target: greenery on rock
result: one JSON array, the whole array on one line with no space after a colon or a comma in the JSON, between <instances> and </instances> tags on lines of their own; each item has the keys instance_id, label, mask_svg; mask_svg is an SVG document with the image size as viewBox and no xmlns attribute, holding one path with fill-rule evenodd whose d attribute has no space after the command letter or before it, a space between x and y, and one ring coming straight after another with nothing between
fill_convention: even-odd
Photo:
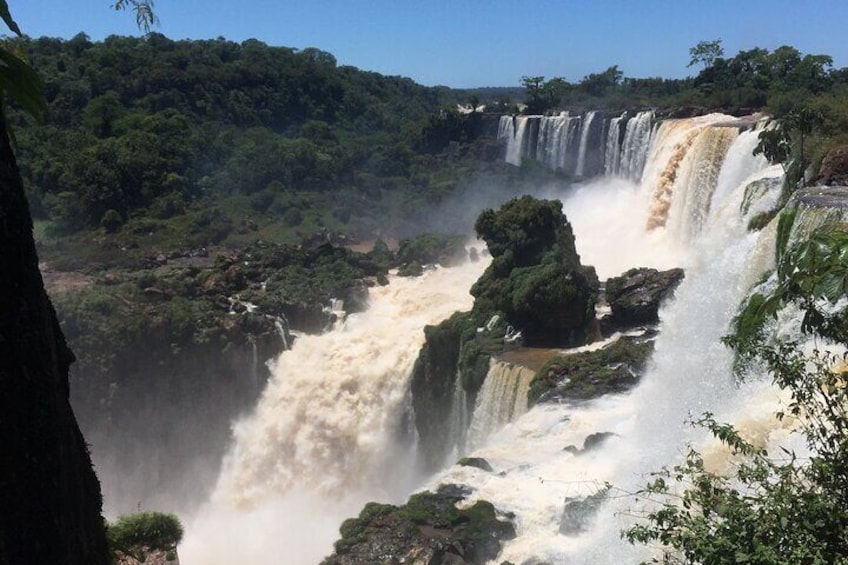
<instances>
[{"instance_id":1,"label":"greenery on rock","mask_svg":"<svg viewBox=\"0 0 848 565\"><path fill-rule=\"evenodd\" d=\"M111 551L131 555L137 555L145 551L154 550L161 550L175 555L176 548L182 539L183 529L181 522L175 515L156 512L142 512L123 516L107 526L107 536Z\"/></svg>"},{"instance_id":2,"label":"greenery on rock","mask_svg":"<svg viewBox=\"0 0 848 565\"><path fill-rule=\"evenodd\" d=\"M508 201L497 212L490 209L481 213L475 225L478 236L485 241L492 256L492 263L470 291L475 298L474 312L503 312L510 324L521 330L527 344L574 344L583 342L590 321L594 319L594 309L598 288L598 280L593 268L581 266L575 247L573 232L562 211L560 202L541 200L526 196ZM558 316L550 316L550 312L557 312Z\"/></svg>"},{"instance_id":3,"label":"greenery on rock","mask_svg":"<svg viewBox=\"0 0 848 565\"><path fill-rule=\"evenodd\" d=\"M653 350L653 341L623 337L598 350L555 356L538 371L531 382L528 398L530 404L554 398L563 398L580 400L594 398L610 392L619 392L629 389L638 381L638 377Z\"/></svg>"},{"instance_id":4,"label":"greenery on rock","mask_svg":"<svg viewBox=\"0 0 848 565\"><path fill-rule=\"evenodd\" d=\"M744 437L732 425L719 423L708 413L696 422L729 448L734 458L727 475L708 470L702 455L690 447L684 462L656 473L653 481L640 493L656 503L647 510L646 521L624 532L629 542L661 545L663 563L841 564L848 563L848 495L848 389L845 385L844 355L831 353L827 345L848 346L848 323L843 302L848 288L848 234L837 226L821 231L789 248L779 260L775 287L752 295L736 323L737 333L725 340L740 353L764 366L774 383L790 395L785 409L775 415L776 420L788 420L806 442L800 453L782 446L779 453L769 452L765 446ZM774 341L765 337L760 320L788 307L803 311L799 338ZM815 340L816 348L809 354L801 342Z\"/></svg>"},{"instance_id":5,"label":"greenery on rock","mask_svg":"<svg viewBox=\"0 0 848 565\"><path fill-rule=\"evenodd\" d=\"M482 564L496 557L500 549L501 540L514 538L515 533L511 523L499 520L491 503L481 500L466 509L458 509L456 503L462 498L440 491L436 493L426 491L412 495L405 504L398 506L368 502L358 517L346 520L340 528L341 538L335 544L335 553L323 561L324 565L404 561L409 556L423 551L430 558L454 552L464 557L466 563Z\"/></svg>"}]
</instances>

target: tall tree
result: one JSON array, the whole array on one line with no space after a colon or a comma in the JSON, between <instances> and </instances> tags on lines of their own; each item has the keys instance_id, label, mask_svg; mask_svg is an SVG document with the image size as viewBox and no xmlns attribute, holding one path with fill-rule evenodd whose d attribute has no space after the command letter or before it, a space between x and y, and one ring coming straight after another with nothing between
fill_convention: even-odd
<instances>
[{"instance_id":1,"label":"tall tree","mask_svg":"<svg viewBox=\"0 0 848 565\"><path fill-rule=\"evenodd\" d=\"M700 64L706 69L712 66L717 59L723 56L724 52L721 43L721 39L712 41L701 41L694 47L690 48L689 52L691 58L688 67L691 67Z\"/></svg>"}]
</instances>

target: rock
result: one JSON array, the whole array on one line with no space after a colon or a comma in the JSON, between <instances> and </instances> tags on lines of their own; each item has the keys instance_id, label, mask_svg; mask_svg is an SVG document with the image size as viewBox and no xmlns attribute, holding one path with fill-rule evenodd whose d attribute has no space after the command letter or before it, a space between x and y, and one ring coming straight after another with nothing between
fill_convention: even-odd
<instances>
[{"instance_id":1,"label":"rock","mask_svg":"<svg viewBox=\"0 0 848 565\"><path fill-rule=\"evenodd\" d=\"M598 432L589 435L585 438L583 448L583 452L589 451L594 449L598 447L611 437L615 436L616 434L609 432Z\"/></svg>"},{"instance_id":2,"label":"rock","mask_svg":"<svg viewBox=\"0 0 848 565\"><path fill-rule=\"evenodd\" d=\"M591 520L597 512L607 496L608 489L604 488L596 493L582 499L576 498L566 498L563 512L560 523L559 532L565 535L577 535L588 530L591 524Z\"/></svg>"},{"instance_id":3,"label":"rock","mask_svg":"<svg viewBox=\"0 0 848 565\"><path fill-rule=\"evenodd\" d=\"M481 316L502 312L510 325L522 332L525 344L529 346L556 346L584 344L593 317L598 288L598 280L593 268L581 266L572 229L562 210L562 205L559 201L538 200L528 195L508 202L497 211L485 210L478 218L474 226L478 236L485 240L494 260L470 291L475 298L474 311Z\"/></svg>"},{"instance_id":4,"label":"rock","mask_svg":"<svg viewBox=\"0 0 848 565\"><path fill-rule=\"evenodd\" d=\"M515 538L515 529L511 522L500 519L491 504L485 501L478 501L470 507L460 510L455 505L463 498L440 493L424 492L413 495L406 504L399 506L368 503L358 517L344 521L340 529L342 538L335 543L335 552L323 561L322 565L394 564L398 563L428 565L461 565L482 564L497 557L500 552L502 541Z\"/></svg>"},{"instance_id":5,"label":"rock","mask_svg":"<svg viewBox=\"0 0 848 565\"><path fill-rule=\"evenodd\" d=\"M655 269L647 268L637 268L629 270L620 276L608 279L605 290L606 299L610 306L615 324L620 327L630 327L642 324L659 322L658 312L661 301L672 294L684 277L684 271L678 268L660 272Z\"/></svg>"},{"instance_id":6,"label":"rock","mask_svg":"<svg viewBox=\"0 0 848 565\"><path fill-rule=\"evenodd\" d=\"M5 120L0 119L0 415L0 494L0 564L22 564L105 565L110 562L101 507L101 489L93 469L86 441L80 430L69 400L69 368L76 358L66 342L55 311L45 290L32 233L32 221L21 178L8 136Z\"/></svg>"},{"instance_id":7,"label":"rock","mask_svg":"<svg viewBox=\"0 0 848 565\"><path fill-rule=\"evenodd\" d=\"M528 397L531 403L560 402L592 399L606 394L623 392L633 387L638 382L648 358L653 350L654 341L643 336L635 337L625 336L598 350L559 355L551 359L540 369L532 380Z\"/></svg>"},{"instance_id":8,"label":"rock","mask_svg":"<svg viewBox=\"0 0 848 565\"><path fill-rule=\"evenodd\" d=\"M835 148L828 152L823 160L819 169L819 174L814 184L821 186L848 186L848 145L843 145Z\"/></svg>"},{"instance_id":9,"label":"rock","mask_svg":"<svg viewBox=\"0 0 848 565\"><path fill-rule=\"evenodd\" d=\"M486 459L477 457L465 457L460 459L457 463L458 465L463 466L474 467L482 470L488 472L493 472L493 469Z\"/></svg>"}]
</instances>

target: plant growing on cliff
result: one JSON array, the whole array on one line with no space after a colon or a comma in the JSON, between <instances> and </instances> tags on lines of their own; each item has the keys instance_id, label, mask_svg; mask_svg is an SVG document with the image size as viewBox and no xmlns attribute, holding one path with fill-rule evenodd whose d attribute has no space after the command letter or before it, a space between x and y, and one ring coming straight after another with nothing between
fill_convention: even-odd
<instances>
[{"instance_id":1,"label":"plant growing on cliff","mask_svg":"<svg viewBox=\"0 0 848 565\"><path fill-rule=\"evenodd\" d=\"M730 473L721 475L708 469L701 454L690 448L683 463L661 470L640 494L656 504L646 515L646 520L623 533L631 543L659 544L663 556L652 561L665 563L848 564L848 416L848 389L845 378L844 357L818 348L806 355L799 342L772 342L756 337L756 347L751 347L752 336L738 334L727 338L726 343L761 362L776 384L791 395L786 409L776 414L778 420L790 419L807 444L805 454L784 448L777 455L743 437L732 425L717 423L709 413L696 422L729 448L733 457ZM800 330L818 343L848 344L844 309L835 308L848 289L848 234L832 230L819 233L789 250L778 265L776 289L764 295L754 294L743 315L773 315L785 306L799 307L804 313Z\"/></svg>"},{"instance_id":2,"label":"plant growing on cliff","mask_svg":"<svg viewBox=\"0 0 848 565\"><path fill-rule=\"evenodd\" d=\"M184 533L182 524L175 515L156 512L142 512L119 517L115 522L108 525L107 536L111 551L136 556L145 548L149 550L160 550L174 554L177 546L180 542Z\"/></svg>"}]
</instances>

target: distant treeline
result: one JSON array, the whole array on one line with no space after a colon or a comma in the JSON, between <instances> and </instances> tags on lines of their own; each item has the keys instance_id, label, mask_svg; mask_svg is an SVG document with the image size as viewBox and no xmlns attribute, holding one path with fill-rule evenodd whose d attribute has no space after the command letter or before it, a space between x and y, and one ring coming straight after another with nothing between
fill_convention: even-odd
<instances>
[{"instance_id":1,"label":"distant treeline","mask_svg":"<svg viewBox=\"0 0 848 565\"><path fill-rule=\"evenodd\" d=\"M255 207L270 206L279 195L302 191L381 190L387 187L423 189L431 183L431 172L416 163L416 155L439 151L450 141L470 138L469 126L451 110L458 103L480 103L521 89L452 90L446 87L424 87L407 78L385 76L337 64L333 55L320 50L271 47L253 39L238 44L222 39L203 41L173 41L157 33L141 38L111 36L102 42L92 42L83 33L69 40L46 38L20 40L20 45L44 80L49 111L46 125L27 123L14 114L21 166L34 215L47 220L56 234L102 225L112 230L138 214L167 219L184 211L187 205L201 196L256 195Z\"/></svg>"}]
</instances>

